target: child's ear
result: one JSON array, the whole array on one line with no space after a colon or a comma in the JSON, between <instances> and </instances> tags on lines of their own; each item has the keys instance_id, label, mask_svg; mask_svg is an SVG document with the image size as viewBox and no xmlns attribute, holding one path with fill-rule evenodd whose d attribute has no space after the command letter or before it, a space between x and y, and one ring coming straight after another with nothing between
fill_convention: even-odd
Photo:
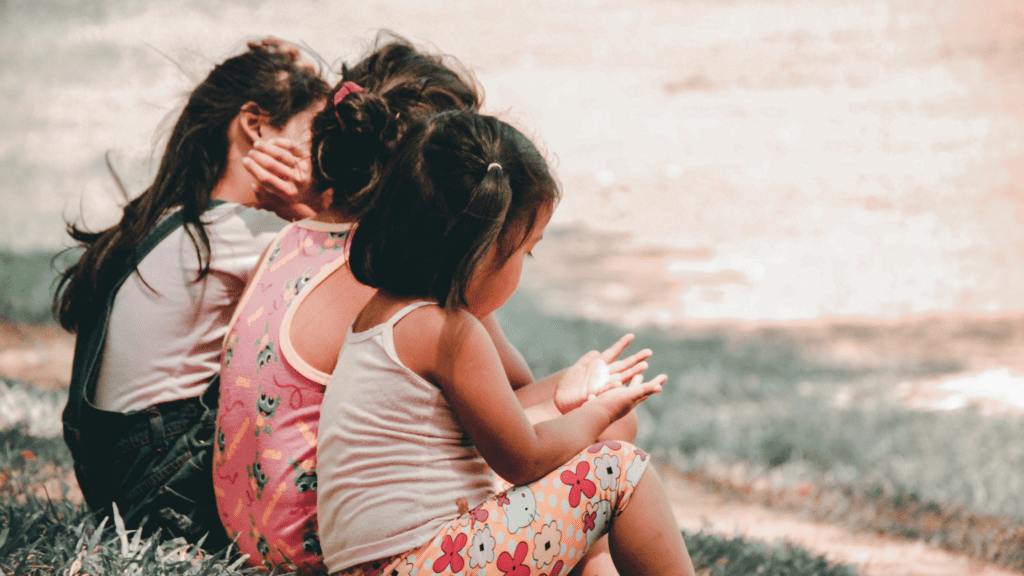
<instances>
[{"instance_id":1,"label":"child's ear","mask_svg":"<svg viewBox=\"0 0 1024 576\"><path fill-rule=\"evenodd\" d=\"M249 141L250 144L262 139L262 128L267 115L255 102L248 102L242 106L237 120L242 132Z\"/></svg>"}]
</instances>

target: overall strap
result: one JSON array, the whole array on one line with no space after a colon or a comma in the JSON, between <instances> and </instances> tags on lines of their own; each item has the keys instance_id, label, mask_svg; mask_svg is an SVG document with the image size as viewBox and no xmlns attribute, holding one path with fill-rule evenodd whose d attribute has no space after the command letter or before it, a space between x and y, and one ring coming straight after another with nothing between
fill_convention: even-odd
<instances>
[{"instance_id":1,"label":"overall strap","mask_svg":"<svg viewBox=\"0 0 1024 576\"><path fill-rule=\"evenodd\" d=\"M131 259L123 263L121 271L107 293L103 306L93 324L80 330L76 338L68 401L62 417L65 430L65 438L74 453L79 442L76 437L84 403L89 402L93 396L114 299L119 289L131 274L135 272L139 263L163 240L176 230L184 225L184 217L180 209L160 222L137 246ZM204 212L227 202L221 200L210 200L204 209Z\"/></svg>"},{"instance_id":2,"label":"overall strap","mask_svg":"<svg viewBox=\"0 0 1024 576\"><path fill-rule=\"evenodd\" d=\"M184 225L184 216L182 210L178 210L159 223L137 246L134 253L134 265L124 271L111 293L115 293L120 286L135 269L138 264L163 240L180 227ZM208 202L204 212L226 203L226 201L214 199Z\"/></svg>"}]
</instances>

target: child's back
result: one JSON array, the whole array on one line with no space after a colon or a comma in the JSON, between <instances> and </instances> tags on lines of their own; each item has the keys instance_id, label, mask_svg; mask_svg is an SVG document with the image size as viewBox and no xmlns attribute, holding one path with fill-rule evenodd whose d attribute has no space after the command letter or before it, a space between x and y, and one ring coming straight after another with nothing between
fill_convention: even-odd
<instances>
[{"instance_id":1,"label":"child's back","mask_svg":"<svg viewBox=\"0 0 1024 576\"><path fill-rule=\"evenodd\" d=\"M242 161L265 138L285 137L302 140L329 89L320 77L297 62L298 52L272 40L218 64L192 92L173 127L152 184L126 205L120 222L95 233L69 225L71 236L85 248L79 260L62 273L53 307L62 326L77 333L74 363L66 408L63 414L64 436L75 462L76 477L88 506L101 514L112 515L115 503L127 527L162 531L165 537L183 537L214 550L229 544L216 514L209 465L213 445L220 343L241 292L264 248L287 222L262 210Z\"/></svg>"},{"instance_id":2,"label":"child's back","mask_svg":"<svg viewBox=\"0 0 1024 576\"><path fill-rule=\"evenodd\" d=\"M465 112L440 114L411 130L396 151L352 240L350 268L356 279L378 289L352 325L322 404L317 471L322 481L317 503L325 562L329 572L350 575L425 573L499 573L568 572L604 534L609 534L613 559L621 574L693 574L692 564L647 454L626 442L595 442L600 434L649 395L659 392L665 375L645 383L641 376L581 398L576 408L553 420L531 426L512 390L498 354L482 322L517 289L524 259L541 239L559 193L544 161L523 134L495 119ZM578 391L597 369L596 360L586 372L569 372L559 387ZM514 486L494 496L488 467Z\"/></svg>"},{"instance_id":3,"label":"child's back","mask_svg":"<svg viewBox=\"0 0 1024 576\"><path fill-rule=\"evenodd\" d=\"M400 38L381 34L382 44L352 67L342 66L342 77L335 88L333 100L313 121L312 147L317 151L311 161L317 190L331 189L332 207L286 228L272 243L231 321L222 367L221 407L217 415L217 443L213 460L213 479L220 519L251 566L266 566L280 571L323 572L321 549L317 534L316 493L320 486L315 469L321 401L349 324L374 291L356 282L347 269L346 255L348 234L356 225L364 189L373 181L402 133L416 121L444 109L476 106L478 94L457 74L442 64L441 56L421 52ZM275 159L269 154L253 156L257 159Z\"/></svg>"},{"instance_id":4,"label":"child's back","mask_svg":"<svg viewBox=\"0 0 1024 576\"><path fill-rule=\"evenodd\" d=\"M334 375L325 395L324 406L332 425L321 434L318 466L333 472L322 479L319 492L321 532L337 555L325 559L329 566L348 566L361 559L386 557L409 549L409 542L427 539L460 513L456 499L463 498L475 507L493 494L494 473L473 446L457 416L439 388L405 367L395 352L393 328L409 312L430 302L411 303L387 322L348 335ZM356 517L367 521L352 522Z\"/></svg>"},{"instance_id":5,"label":"child's back","mask_svg":"<svg viewBox=\"0 0 1024 576\"><path fill-rule=\"evenodd\" d=\"M242 554L249 554L252 565L280 566L305 573L323 571L314 505L318 484L315 470L318 420L324 387L330 375L315 370L295 354L289 339L289 327L297 307L310 291L345 264L344 247L351 224L328 224L304 220L286 227L270 245L231 321L221 369L221 401L217 416L216 443L212 460L212 478L220 520Z\"/></svg>"}]
</instances>

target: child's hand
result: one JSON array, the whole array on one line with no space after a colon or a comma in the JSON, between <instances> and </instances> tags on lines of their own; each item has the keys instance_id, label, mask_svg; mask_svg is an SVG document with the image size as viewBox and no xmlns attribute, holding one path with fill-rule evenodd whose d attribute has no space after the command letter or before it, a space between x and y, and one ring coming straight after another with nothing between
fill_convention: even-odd
<instances>
[{"instance_id":1,"label":"child's hand","mask_svg":"<svg viewBox=\"0 0 1024 576\"><path fill-rule=\"evenodd\" d=\"M257 42L248 42L247 45L250 49L281 53L290 56L295 63L296 67L305 69L318 74L316 63L303 57L300 48L294 44L275 37L267 37Z\"/></svg>"},{"instance_id":2,"label":"child's hand","mask_svg":"<svg viewBox=\"0 0 1024 576\"><path fill-rule=\"evenodd\" d=\"M590 389L600 387L603 382L597 381L601 376L602 369L607 374L607 366L596 351L590 351L572 366L567 369L558 382L554 394L554 404L563 415L584 404L591 395L596 395L596 391L592 394Z\"/></svg>"},{"instance_id":3,"label":"child's hand","mask_svg":"<svg viewBox=\"0 0 1024 576\"><path fill-rule=\"evenodd\" d=\"M649 365L644 361L652 355L651 350L645 349L622 360L616 360L635 337L631 334L627 334L601 354L596 351L589 352L567 370L558 383L554 395L554 402L559 411L564 414L580 406L586 401L643 373Z\"/></svg>"},{"instance_id":4,"label":"child's hand","mask_svg":"<svg viewBox=\"0 0 1024 576\"><path fill-rule=\"evenodd\" d=\"M642 375L638 374L627 384L614 386L599 395L588 400L586 404L592 404L606 409L609 413L610 421L614 422L625 416L639 404L653 394L660 393L663 385L667 380L667 376L663 374L656 377L652 380L644 382Z\"/></svg>"},{"instance_id":5,"label":"child's hand","mask_svg":"<svg viewBox=\"0 0 1024 576\"><path fill-rule=\"evenodd\" d=\"M616 360L634 339L634 334L626 334L617 342L600 354L600 358L607 364L609 375L609 381L615 381L622 383L631 381L636 375L641 374L649 367L646 361L654 353L649 349L642 350L622 360Z\"/></svg>"},{"instance_id":6,"label":"child's hand","mask_svg":"<svg viewBox=\"0 0 1024 576\"><path fill-rule=\"evenodd\" d=\"M256 142L248 157L243 159L243 165L257 181L256 196L262 206L286 206L294 204L303 204L310 207L312 212L322 209L311 185L312 171L310 158L301 152L297 144L286 138L274 138L269 140Z\"/></svg>"}]
</instances>

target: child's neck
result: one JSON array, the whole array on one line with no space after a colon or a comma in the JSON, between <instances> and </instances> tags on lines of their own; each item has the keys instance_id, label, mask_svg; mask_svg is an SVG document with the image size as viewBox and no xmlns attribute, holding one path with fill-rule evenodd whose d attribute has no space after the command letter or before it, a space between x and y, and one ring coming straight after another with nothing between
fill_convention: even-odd
<instances>
[{"instance_id":1,"label":"child's neck","mask_svg":"<svg viewBox=\"0 0 1024 576\"><path fill-rule=\"evenodd\" d=\"M413 303L428 300L420 297L411 297L397 296L378 289L357 316L352 325L353 332L359 332L364 331L385 322L402 309Z\"/></svg>"},{"instance_id":2,"label":"child's neck","mask_svg":"<svg viewBox=\"0 0 1024 576\"><path fill-rule=\"evenodd\" d=\"M356 220L350 216L343 210L334 207L330 207L322 211L312 218L315 221L329 223L336 223L340 224L353 222Z\"/></svg>"}]
</instances>

